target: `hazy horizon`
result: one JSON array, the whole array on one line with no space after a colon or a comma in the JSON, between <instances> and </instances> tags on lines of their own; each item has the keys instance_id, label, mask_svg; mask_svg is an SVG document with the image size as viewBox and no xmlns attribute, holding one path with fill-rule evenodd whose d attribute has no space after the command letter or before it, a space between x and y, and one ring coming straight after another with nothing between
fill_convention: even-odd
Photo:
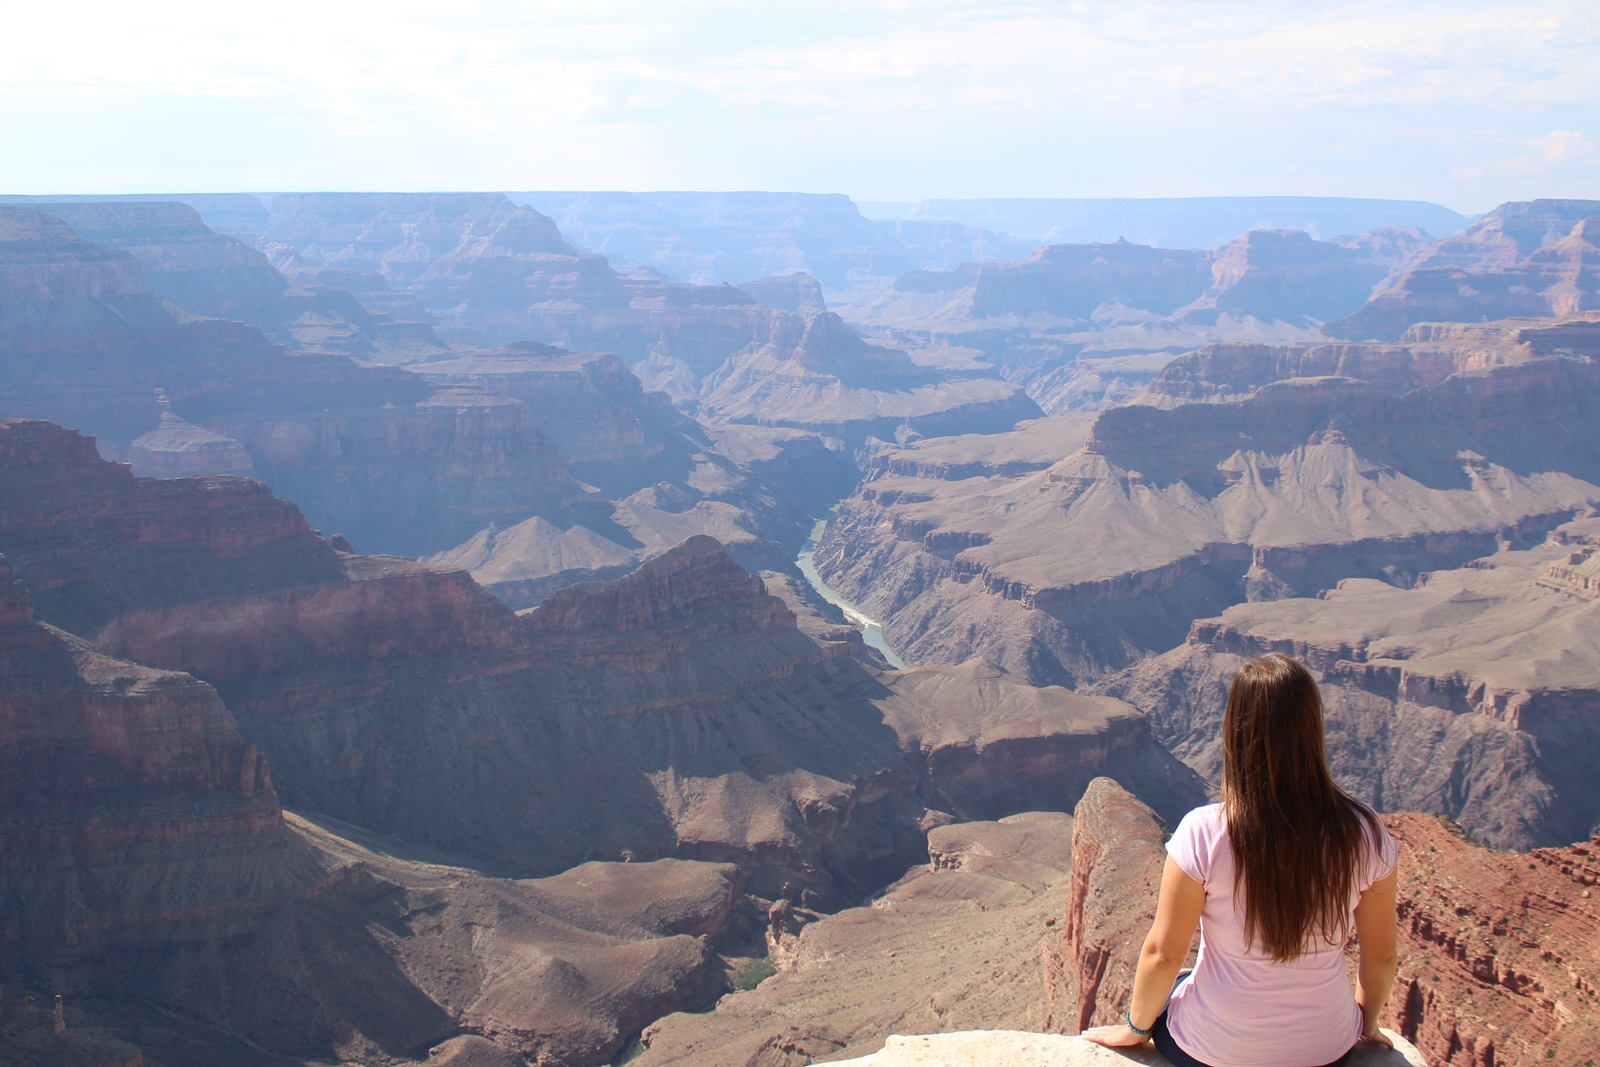
<instances>
[{"instance_id":1,"label":"hazy horizon","mask_svg":"<svg viewBox=\"0 0 1600 1067\"><path fill-rule=\"evenodd\" d=\"M175 3L133 8L96 1L16 10L1 55L0 192L58 194L335 190L773 190L844 193L857 200L1305 195L1427 200L1472 215L1508 199L1599 197L1600 9L1570 2L1259 4L868 3L765 12L725 3L467 6L288 3L268 13Z\"/></svg>"}]
</instances>

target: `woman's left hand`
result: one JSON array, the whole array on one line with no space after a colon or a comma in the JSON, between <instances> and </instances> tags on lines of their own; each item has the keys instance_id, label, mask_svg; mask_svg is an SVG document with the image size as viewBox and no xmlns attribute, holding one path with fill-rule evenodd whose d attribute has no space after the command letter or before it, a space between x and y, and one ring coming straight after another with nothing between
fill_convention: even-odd
<instances>
[{"instance_id":1,"label":"woman's left hand","mask_svg":"<svg viewBox=\"0 0 1600 1067\"><path fill-rule=\"evenodd\" d=\"M1095 1043L1110 1047L1133 1047L1143 1043L1148 1039L1138 1034L1124 1023L1096 1027L1083 1031L1080 1036Z\"/></svg>"}]
</instances>

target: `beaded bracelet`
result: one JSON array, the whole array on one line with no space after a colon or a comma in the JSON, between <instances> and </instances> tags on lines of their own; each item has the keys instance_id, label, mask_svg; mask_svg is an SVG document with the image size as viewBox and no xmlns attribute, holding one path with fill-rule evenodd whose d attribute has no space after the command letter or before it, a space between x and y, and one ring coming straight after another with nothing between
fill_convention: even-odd
<instances>
[{"instance_id":1,"label":"beaded bracelet","mask_svg":"<svg viewBox=\"0 0 1600 1067\"><path fill-rule=\"evenodd\" d=\"M1133 1024L1131 1018L1131 1008L1124 1011L1124 1020L1129 1029L1141 1037L1146 1038L1150 1037L1153 1032L1153 1025L1151 1029L1142 1029Z\"/></svg>"}]
</instances>

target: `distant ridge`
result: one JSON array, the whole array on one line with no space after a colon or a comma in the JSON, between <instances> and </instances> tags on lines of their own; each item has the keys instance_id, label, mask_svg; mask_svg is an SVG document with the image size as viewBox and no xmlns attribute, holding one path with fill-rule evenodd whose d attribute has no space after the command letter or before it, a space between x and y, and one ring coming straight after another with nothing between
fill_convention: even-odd
<instances>
[{"instance_id":1,"label":"distant ridge","mask_svg":"<svg viewBox=\"0 0 1600 1067\"><path fill-rule=\"evenodd\" d=\"M1252 229L1302 229L1324 239L1340 234L1358 234L1381 226L1419 227L1438 237L1453 233L1472 223L1474 218L1427 201L1326 197L1275 196L1263 197L1121 198L1095 199L930 199L917 204L857 202L862 214L869 218L949 221L1043 244L1127 241L1169 248L1207 248L1228 242Z\"/></svg>"}]
</instances>

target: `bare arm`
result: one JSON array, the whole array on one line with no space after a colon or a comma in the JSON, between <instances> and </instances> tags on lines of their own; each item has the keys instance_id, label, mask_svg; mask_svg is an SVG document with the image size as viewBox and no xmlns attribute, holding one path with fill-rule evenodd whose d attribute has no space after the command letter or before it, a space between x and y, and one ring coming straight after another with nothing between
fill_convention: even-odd
<instances>
[{"instance_id":1,"label":"bare arm","mask_svg":"<svg viewBox=\"0 0 1600 1067\"><path fill-rule=\"evenodd\" d=\"M1140 954L1129 1013L1134 1024L1144 1030L1149 1030L1165 1006L1178 973L1187 954L1205 902L1204 886L1192 878L1169 856L1165 863L1155 919ZM1141 1043L1144 1039L1123 1023L1084 1030L1083 1037L1101 1044L1124 1047Z\"/></svg>"},{"instance_id":2,"label":"bare arm","mask_svg":"<svg viewBox=\"0 0 1600 1067\"><path fill-rule=\"evenodd\" d=\"M1358 979L1356 1000L1363 1013L1363 1039L1389 1044L1379 1033L1378 1020L1391 992L1397 965L1397 920L1396 915L1397 871L1391 871L1386 877L1372 884L1362 895L1354 913L1359 949Z\"/></svg>"}]
</instances>

